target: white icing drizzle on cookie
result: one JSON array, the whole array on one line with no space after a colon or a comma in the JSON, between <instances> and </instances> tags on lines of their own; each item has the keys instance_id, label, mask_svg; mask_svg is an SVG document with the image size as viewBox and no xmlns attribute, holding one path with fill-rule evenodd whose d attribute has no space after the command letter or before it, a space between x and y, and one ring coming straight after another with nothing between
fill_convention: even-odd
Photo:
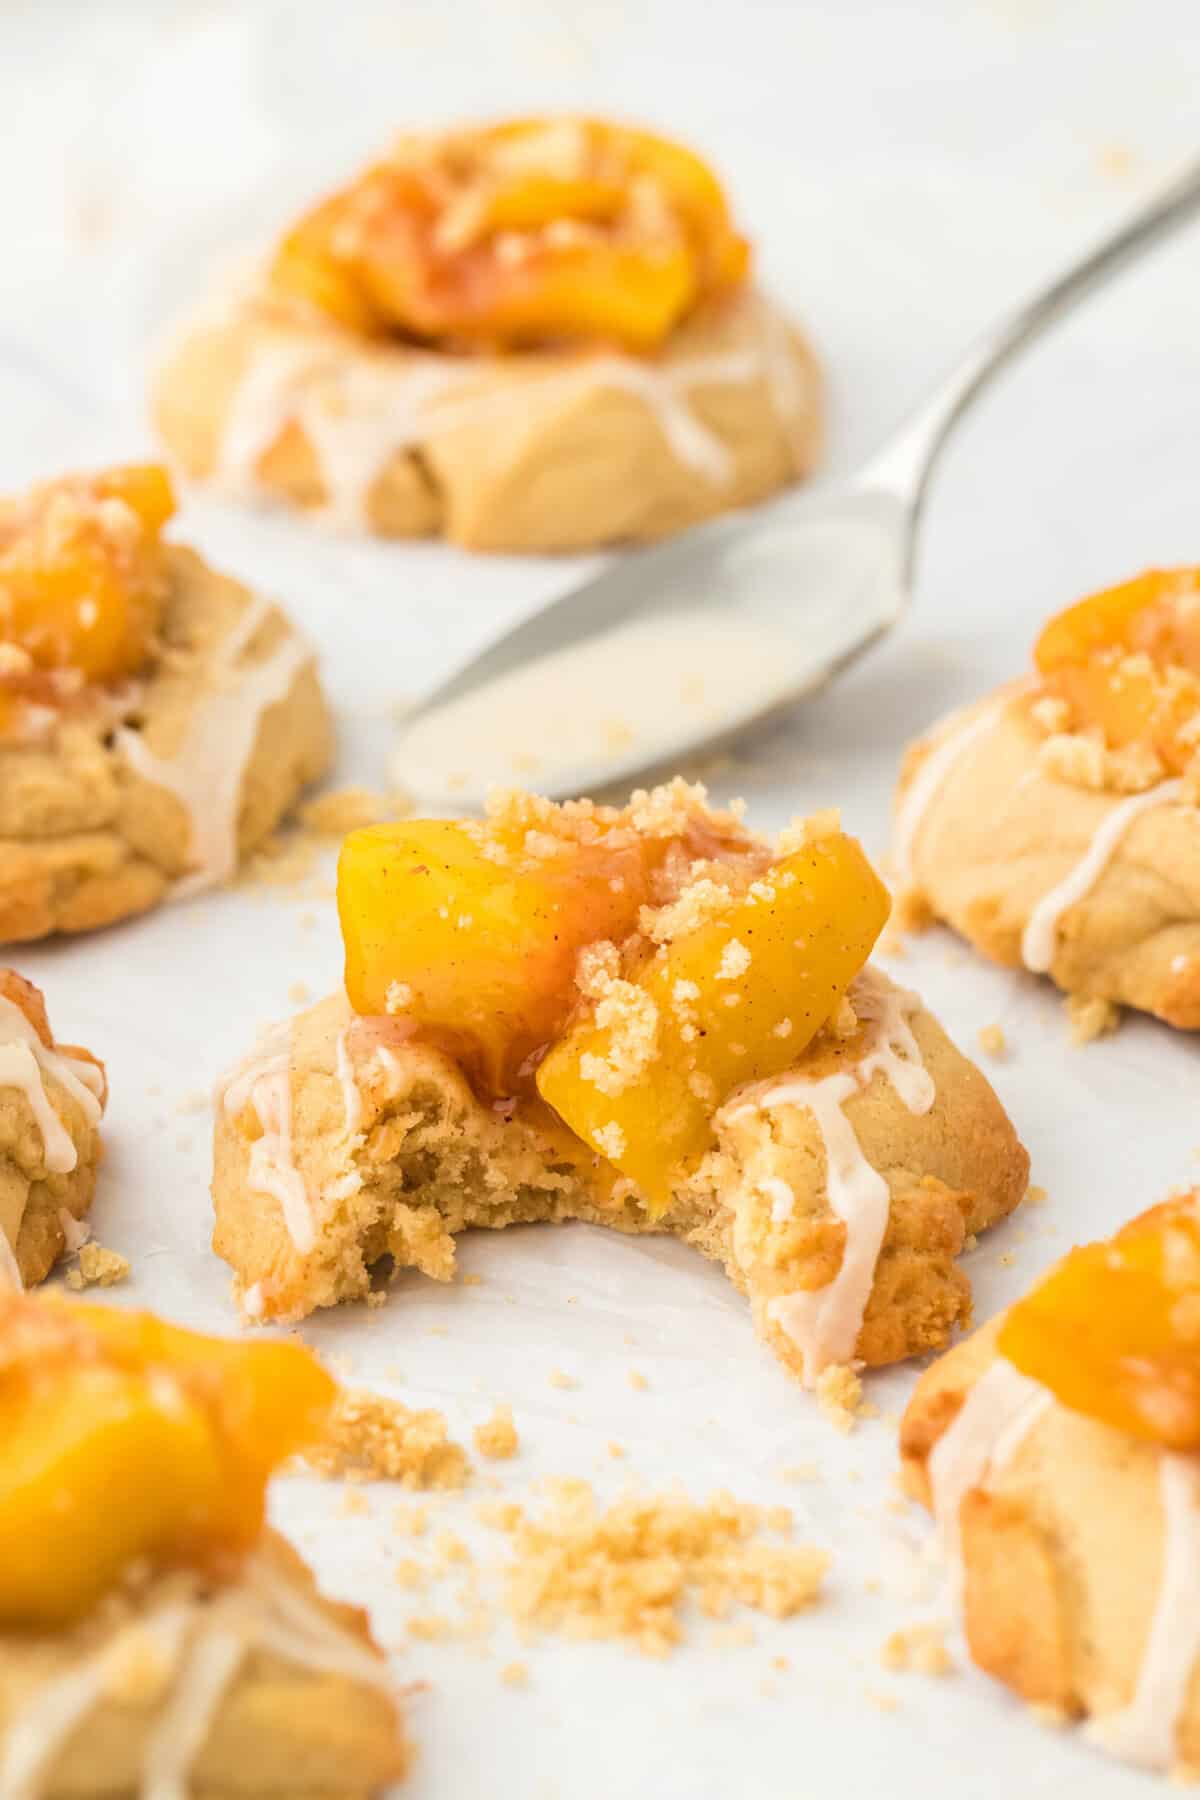
<instances>
[{"instance_id":1,"label":"white icing drizzle on cookie","mask_svg":"<svg viewBox=\"0 0 1200 1800\"><path fill-rule=\"evenodd\" d=\"M1024 929L1021 944L1022 960L1026 968L1035 973L1048 973L1053 963L1059 924L1064 913L1091 892L1134 821L1144 813L1175 800L1182 791L1182 782L1172 778L1122 800L1109 811L1096 830L1084 855L1071 871L1036 904Z\"/></svg>"},{"instance_id":2,"label":"white icing drizzle on cookie","mask_svg":"<svg viewBox=\"0 0 1200 1800\"><path fill-rule=\"evenodd\" d=\"M968 1492L981 1487L1010 1461L1036 1420L1052 1403L1052 1395L1043 1387L1022 1374L1005 1358L997 1358L967 1393L954 1420L942 1434L928 1458L927 1470L931 1491L931 1506L956 1590L961 1590L962 1570L960 1515L962 1503Z\"/></svg>"},{"instance_id":3,"label":"white icing drizzle on cookie","mask_svg":"<svg viewBox=\"0 0 1200 1800\"><path fill-rule=\"evenodd\" d=\"M132 769L144 779L170 791L184 806L191 824L190 870L174 887L175 897L185 897L230 879L237 867L239 813L246 768L253 754L264 714L287 697L299 673L313 658L312 648L289 627L272 652L256 661L247 661L247 653L263 626L279 613L265 596L254 596L217 647L209 686L192 707L182 741L170 759L155 755L142 734L124 726L117 730L114 741Z\"/></svg>"},{"instance_id":4,"label":"white icing drizzle on cookie","mask_svg":"<svg viewBox=\"0 0 1200 1800\"><path fill-rule=\"evenodd\" d=\"M66 1174L77 1168L78 1152L68 1130L51 1102L46 1084L49 1079L58 1083L81 1110L88 1125L98 1124L102 1111L103 1074L94 1063L47 1047L21 1008L7 998L0 995L0 1086L18 1089L27 1100L41 1134L45 1166L49 1173Z\"/></svg>"},{"instance_id":5,"label":"white icing drizzle on cookie","mask_svg":"<svg viewBox=\"0 0 1200 1800\"><path fill-rule=\"evenodd\" d=\"M278 1201L290 1239L301 1254L309 1254L316 1244L315 1224L305 1179L294 1162L291 1108L291 1025L288 1021L265 1030L255 1051L226 1076L218 1089L218 1105L231 1117L251 1106L259 1120L260 1136L250 1145L246 1182L250 1191L267 1194Z\"/></svg>"},{"instance_id":6,"label":"white icing drizzle on cookie","mask_svg":"<svg viewBox=\"0 0 1200 1800\"><path fill-rule=\"evenodd\" d=\"M952 771L971 746L995 726L1006 710L1012 696L1010 691L1003 699L977 709L956 712L945 720L898 804L893 837L893 856L897 884L903 888L913 886L915 879L914 855L920 831L932 803L945 785Z\"/></svg>"},{"instance_id":7,"label":"white icing drizzle on cookie","mask_svg":"<svg viewBox=\"0 0 1200 1800\"><path fill-rule=\"evenodd\" d=\"M917 996L893 987L869 967L860 974L850 992L857 1014L870 1028L863 1056L854 1064L818 1080L794 1073L759 1092L748 1104L756 1112L793 1104L808 1109L818 1128L825 1150L828 1205L847 1228L840 1265L834 1277L821 1289L778 1296L768 1302L767 1315L786 1332L802 1353L804 1381L810 1386L825 1367L853 1360L889 1215L891 1194L885 1179L866 1158L843 1106L854 1095L865 1092L877 1074L885 1076L909 1111L920 1115L932 1109L937 1093L908 1020L921 1004ZM772 1197L772 1218L779 1217L780 1195ZM729 1117L745 1109L747 1102L738 1099Z\"/></svg>"},{"instance_id":8,"label":"white icing drizzle on cookie","mask_svg":"<svg viewBox=\"0 0 1200 1800\"><path fill-rule=\"evenodd\" d=\"M0 1794L7 1800L39 1800L58 1754L110 1689L123 1660L135 1643L146 1643L165 1665L167 1698L142 1752L139 1788L142 1800L187 1800L190 1771L210 1734L223 1696L248 1655L264 1651L295 1667L307 1668L392 1692L387 1666L353 1635L260 1556L251 1562L237 1582L214 1597L203 1595L198 1579L190 1596L161 1605L156 1612L121 1629L75 1668L38 1689L8 1726L0 1754Z\"/></svg>"},{"instance_id":9,"label":"white icing drizzle on cookie","mask_svg":"<svg viewBox=\"0 0 1200 1800\"><path fill-rule=\"evenodd\" d=\"M360 529L366 525L370 493L392 459L442 431L517 416L531 399L569 397L579 389L618 389L632 394L647 404L677 460L716 486L726 484L733 475L733 457L721 437L698 417L689 398L696 388L766 381L778 415L795 447L800 444L813 399L779 316L757 295L742 302L755 341L695 356L656 360L606 352L583 352L567 363L557 359L538 372L531 356L513 360L529 377L498 393L487 386L492 364L413 350L396 362L379 355L364 362L358 344L323 328L255 346L247 371L232 400L214 472L215 483L237 493L261 486L260 463L290 425L300 426L316 455L330 523Z\"/></svg>"},{"instance_id":10,"label":"white icing drizzle on cookie","mask_svg":"<svg viewBox=\"0 0 1200 1800\"><path fill-rule=\"evenodd\" d=\"M1163 1451L1158 1461L1163 1528L1163 1553L1158 1595L1134 1692L1127 1706L1091 1720L1085 1734L1109 1752L1147 1768L1168 1768L1178 1759L1177 1732L1200 1651L1200 1461L1196 1457Z\"/></svg>"},{"instance_id":11,"label":"white icing drizzle on cookie","mask_svg":"<svg viewBox=\"0 0 1200 1800\"><path fill-rule=\"evenodd\" d=\"M362 1124L363 1108L356 1072L348 1041L354 1022L339 1031L336 1042L336 1056L337 1070L342 1092L345 1130L348 1136L352 1136L358 1132Z\"/></svg>"}]
</instances>

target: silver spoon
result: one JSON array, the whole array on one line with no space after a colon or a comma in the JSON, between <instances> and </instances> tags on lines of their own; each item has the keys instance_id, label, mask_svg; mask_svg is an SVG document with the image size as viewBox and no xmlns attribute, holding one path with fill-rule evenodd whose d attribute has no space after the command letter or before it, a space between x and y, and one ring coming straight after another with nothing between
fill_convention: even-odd
<instances>
[{"instance_id":1,"label":"silver spoon","mask_svg":"<svg viewBox=\"0 0 1200 1800\"><path fill-rule=\"evenodd\" d=\"M933 466L955 423L988 380L1058 318L1200 208L1200 165L1193 167L1081 261L979 338L950 375L866 464L848 478L708 522L658 546L625 555L503 636L437 689L404 722L393 766L396 777L428 803L457 809L480 800L490 782L522 782L554 796L604 789L718 746L825 684L895 626L910 600L918 525Z\"/></svg>"}]
</instances>

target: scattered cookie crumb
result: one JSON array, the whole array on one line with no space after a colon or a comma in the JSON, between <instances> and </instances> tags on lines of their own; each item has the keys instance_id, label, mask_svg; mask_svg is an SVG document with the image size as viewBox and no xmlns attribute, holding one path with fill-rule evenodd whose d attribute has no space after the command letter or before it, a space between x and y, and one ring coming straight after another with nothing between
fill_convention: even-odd
<instances>
[{"instance_id":1,"label":"scattered cookie crumb","mask_svg":"<svg viewBox=\"0 0 1200 1800\"><path fill-rule=\"evenodd\" d=\"M810 1546L781 1545L762 1539L763 1511L720 1493L703 1506L678 1493L653 1497L628 1496L601 1512L588 1482L560 1479L540 1519L520 1513L510 1529L514 1555L505 1583L511 1615L524 1627L558 1631L575 1638L627 1638L649 1655L664 1655L684 1638L683 1601L690 1593L706 1616L724 1620L732 1605L741 1604L776 1618L786 1618L816 1602L830 1561L827 1553Z\"/></svg>"},{"instance_id":2,"label":"scattered cookie crumb","mask_svg":"<svg viewBox=\"0 0 1200 1800\"><path fill-rule=\"evenodd\" d=\"M470 1465L462 1447L449 1438L446 1420L439 1411L412 1411L401 1403L365 1390L343 1390L335 1404L320 1443L305 1453L306 1464L325 1477L343 1475L359 1480L393 1479L415 1489L462 1489L470 1478Z\"/></svg>"},{"instance_id":3,"label":"scattered cookie crumb","mask_svg":"<svg viewBox=\"0 0 1200 1800\"><path fill-rule=\"evenodd\" d=\"M452 1566L470 1564L473 1560L472 1554L463 1540L455 1533L449 1530L444 1530L438 1534L434 1541L433 1547L436 1572L441 1573Z\"/></svg>"},{"instance_id":4,"label":"scattered cookie crumb","mask_svg":"<svg viewBox=\"0 0 1200 1800\"><path fill-rule=\"evenodd\" d=\"M491 1418L483 1424L475 1428L473 1436L475 1445L480 1454L490 1459L505 1460L512 1458L519 1448L519 1436L514 1424L511 1406L497 1405Z\"/></svg>"},{"instance_id":5,"label":"scattered cookie crumb","mask_svg":"<svg viewBox=\"0 0 1200 1800\"><path fill-rule=\"evenodd\" d=\"M932 1676L944 1676L953 1672L955 1665L945 1643L944 1627L934 1624L922 1624L894 1631L885 1641L879 1655L884 1667L892 1672L915 1673Z\"/></svg>"},{"instance_id":6,"label":"scattered cookie crumb","mask_svg":"<svg viewBox=\"0 0 1200 1800\"><path fill-rule=\"evenodd\" d=\"M79 1247L77 1266L69 1270L66 1276L66 1286L77 1293L90 1286L109 1288L126 1280L130 1273L131 1265L125 1257L95 1242L86 1242Z\"/></svg>"},{"instance_id":7,"label":"scattered cookie crumb","mask_svg":"<svg viewBox=\"0 0 1200 1800\"><path fill-rule=\"evenodd\" d=\"M1027 1190L1023 1200L1026 1205L1038 1206L1044 1204L1048 1198L1048 1192L1044 1186L1036 1185L1031 1185Z\"/></svg>"},{"instance_id":8,"label":"scattered cookie crumb","mask_svg":"<svg viewBox=\"0 0 1200 1800\"><path fill-rule=\"evenodd\" d=\"M650 1384L644 1374L636 1370L629 1372L628 1380L630 1387L638 1391L646 1391Z\"/></svg>"},{"instance_id":9,"label":"scattered cookie crumb","mask_svg":"<svg viewBox=\"0 0 1200 1800\"><path fill-rule=\"evenodd\" d=\"M833 1364L822 1370L815 1383L815 1393L822 1412L833 1426L842 1433L848 1433L855 1429L860 1417L870 1415L863 1401L861 1379L849 1364Z\"/></svg>"},{"instance_id":10,"label":"scattered cookie crumb","mask_svg":"<svg viewBox=\"0 0 1200 1800\"><path fill-rule=\"evenodd\" d=\"M291 983L288 989L288 1000L294 1004L303 1005L311 999L311 990L307 983L302 980L296 980Z\"/></svg>"},{"instance_id":11,"label":"scattered cookie crumb","mask_svg":"<svg viewBox=\"0 0 1200 1800\"><path fill-rule=\"evenodd\" d=\"M575 1378L560 1369L552 1369L549 1379L549 1383L553 1388L568 1390L576 1388L578 1384Z\"/></svg>"},{"instance_id":12,"label":"scattered cookie crumb","mask_svg":"<svg viewBox=\"0 0 1200 1800\"><path fill-rule=\"evenodd\" d=\"M1006 1056L1008 1047L1006 1036L1002 1027L997 1022L983 1026L979 1031L978 1038L981 1049L988 1055L998 1060Z\"/></svg>"},{"instance_id":13,"label":"scattered cookie crumb","mask_svg":"<svg viewBox=\"0 0 1200 1800\"><path fill-rule=\"evenodd\" d=\"M424 1505L398 1506L393 1516L392 1527L398 1534L408 1536L423 1536L427 1528L428 1518L428 1510Z\"/></svg>"},{"instance_id":14,"label":"scattered cookie crumb","mask_svg":"<svg viewBox=\"0 0 1200 1800\"><path fill-rule=\"evenodd\" d=\"M900 1702L896 1696L876 1690L866 1689L864 1693L868 1703L880 1711L886 1713L893 1713L899 1710Z\"/></svg>"},{"instance_id":15,"label":"scattered cookie crumb","mask_svg":"<svg viewBox=\"0 0 1200 1800\"><path fill-rule=\"evenodd\" d=\"M514 1661L504 1666L500 1673L502 1682L507 1686L514 1687L523 1687L529 1684L529 1672L528 1667L524 1662Z\"/></svg>"},{"instance_id":16,"label":"scattered cookie crumb","mask_svg":"<svg viewBox=\"0 0 1200 1800\"><path fill-rule=\"evenodd\" d=\"M778 1672L788 1672L791 1668L791 1661L786 1655L777 1655L772 1658L771 1667Z\"/></svg>"},{"instance_id":17,"label":"scattered cookie crumb","mask_svg":"<svg viewBox=\"0 0 1200 1800\"><path fill-rule=\"evenodd\" d=\"M469 1287L482 1285L483 1278L479 1274L469 1273L463 1275L461 1279L461 1285Z\"/></svg>"},{"instance_id":18,"label":"scattered cookie crumb","mask_svg":"<svg viewBox=\"0 0 1200 1800\"><path fill-rule=\"evenodd\" d=\"M1079 994L1068 994L1065 1004L1070 1040L1073 1045L1082 1046L1115 1032L1120 1024L1120 1008L1111 1001Z\"/></svg>"},{"instance_id":19,"label":"scattered cookie crumb","mask_svg":"<svg viewBox=\"0 0 1200 1800\"><path fill-rule=\"evenodd\" d=\"M806 1483L820 1479L820 1470L818 1465L814 1463L802 1463L787 1466L780 1470L780 1479L785 1482L792 1483Z\"/></svg>"},{"instance_id":20,"label":"scattered cookie crumb","mask_svg":"<svg viewBox=\"0 0 1200 1800\"><path fill-rule=\"evenodd\" d=\"M622 1459L626 1457L627 1453L625 1446L614 1440L608 1443L607 1448L607 1452L610 1458L617 1459Z\"/></svg>"},{"instance_id":21,"label":"scattered cookie crumb","mask_svg":"<svg viewBox=\"0 0 1200 1800\"><path fill-rule=\"evenodd\" d=\"M423 1641L440 1641L450 1637L452 1630L451 1621L440 1614L414 1615L407 1620L407 1630L410 1636Z\"/></svg>"},{"instance_id":22,"label":"scattered cookie crumb","mask_svg":"<svg viewBox=\"0 0 1200 1800\"><path fill-rule=\"evenodd\" d=\"M371 1509L366 1497L359 1487L347 1485L338 1508L338 1517L370 1516Z\"/></svg>"}]
</instances>

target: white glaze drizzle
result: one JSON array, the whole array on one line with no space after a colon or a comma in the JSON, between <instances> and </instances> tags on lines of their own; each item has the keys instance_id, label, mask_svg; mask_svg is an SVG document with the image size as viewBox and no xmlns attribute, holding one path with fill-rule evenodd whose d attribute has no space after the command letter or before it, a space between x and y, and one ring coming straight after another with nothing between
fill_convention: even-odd
<instances>
[{"instance_id":1,"label":"white glaze drizzle","mask_svg":"<svg viewBox=\"0 0 1200 1800\"><path fill-rule=\"evenodd\" d=\"M287 697L298 674L313 658L311 647L290 628L270 654L256 662L243 661L258 631L277 611L265 596L254 596L217 648L210 689L197 700L189 716L183 739L172 758L156 757L142 734L122 726L115 734L115 743L135 773L175 795L187 812L191 828L190 860L193 868L175 884L174 896L182 898L225 881L235 872L238 859L237 826L244 777L265 712Z\"/></svg>"},{"instance_id":2,"label":"white glaze drizzle","mask_svg":"<svg viewBox=\"0 0 1200 1800\"><path fill-rule=\"evenodd\" d=\"M147 1740L142 1762L142 1794L145 1800L188 1800L189 1773L209 1733L221 1700L246 1655L247 1633L235 1625L227 1624L218 1616L222 1610L219 1601L179 1671L175 1686Z\"/></svg>"},{"instance_id":3,"label":"white glaze drizzle","mask_svg":"<svg viewBox=\"0 0 1200 1800\"><path fill-rule=\"evenodd\" d=\"M945 784L954 768L970 747L997 724L1008 705L1010 696L979 709L955 713L943 722L898 805L893 836L893 858L897 883L902 888L913 885L915 877L914 857L919 833L930 806Z\"/></svg>"},{"instance_id":4,"label":"white glaze drizzle","mask_svg":"<svg viewBox=\"0 0 1200 1800\"><path fill-rule=\"evenodd\" d=\"M262 1032L256 1051L233 1068L218 1086L217 1105L232 1117L250 1105L258 1118L261 1134L250 1146L247 1171L247 1187L253 1192L268 1194L278 1202L288 1234L299 1253L308 1254L316 1244L315 1221L305 1178L294 1162L291 1111L291 1026L287 1021Z\"/></svg>"},{"instance_id":5,"label":"white glaze drizzle","mask_svg":"<svg viewBox=\"0 0 1200 1800\"><path fill-rule=\"evenodd\" d=\"M1145 812L1174 801L1181 792L1182 782L1172 778L1150 789L1123 799L1108 812L1096 830L1084 855L1072 870L1036 904L1024 929L1021 945L1022 960L1026 968L1035 973L1047 973L1052 966L1059 924L1064 913L1090 893L1133 822Z\"/></svg>"},{"instance_id":6,"label":"white glaze drizzle","mask_svg":"<svg viewBox=\"0 0 1200 1800\"><path fill-rule=\"evenodd\" d=\"M928 1113L937 1096L907 1017L921 1004L916 996L892 987L872 969L865 969L854 984L850 996L861 1018L870 1022L871 1030L864 1055L853 1066L816 1080L792 1074L747 1102L734 1099L732 1113L791 1105L806 1107L817 1125L825 1150L828 1205L847 1227L840 1266L831 1281L818 1290L778 1296L768 1303L767 1312L802 1351L804 1381L811 1386L826 1366L852 1361L889 1215L890 1193L886 1179L868 1162L843 1108L852 1095L866 1091L876 1074L885 1075L910 1113ZM772 1196L772 1218L784 1217L778 1192Z\"/></svg>"},{"instance_id":7,"label":"white glaze drizzle","mask_svg":"<svg viewBox=\"0 0 1200 1800\"><path fill-rule=\"evenodd\" d=\"M1177 1759L1177 1732L1200 1651L1200 1462L1196 1457L1162 1451L1158 1464L1163 1526L1163 1556L1158 1595L1133 1696L1125 1707L1091 1720L1085 1734L1112 1754L1148 1768L1169 1768Z\"/></svg>"},{"instance_id":8,"label":"white glaze drizzle","mask_svg":"<svg viewBox=\"0 0 1200 1800\"><path fill-rule=\"evenodd\" d=\"M17 1088L28 1101L42 1138L45 1167L50 1173L67 1174L77 1167L78 1153L70 1135L50 1101L46 1086L47 1079L55 1080L78 1105L89 1125L95 1125L101 1117L103 1076L97 1065L46 1046L22 1009L6 997L0 995L0 1087Z\"/></svg>"},{"instance_id":9,"label":"white glaze drizzle","mask_svg":"<svg viewBox=\"0 0 1200 1800\"><path fill-rule=\"evenodd\" d=\"M356 1072L348 1041L353 1024L345 1026L339 1033L336 1042L336 1058L338 1075L342 1091L345 1129L347 1136L354 1136L361 1127L363 1111L361 1094L358 1085Z\"/></svg>"},{"instance_id":10,"label":"white glaze drizzle","mask_svg":"<svg viewBox=\"0 0 1200 1800\"><path fill-rule=\"evenodd\" d=\"M797 446L812 403L778 315L756 295L742 303L754 332L754 342L691 357L659 361L603 352L585 352L566 365L558 363L499 393L487 387L489 367L413 350L399 367L378 357L364 364L353 345L329 331L258 346L231 405L213 477L217 484L237 494L259 485L259 464L290 423L301 427L316 453L327 498L324 512L333 524L362 528L371 490L393 456L422 442L435 432L519 413L531 399L572 395L577 389L620 389L638 396L652 411L676 458L717 486L731 479L734 461L722 438L699 419L690 403L690 393L699 386L741 384L764 378L779 416Z\"/></svg>"},{"instance_id":11,"label":"white glaze drizzle","mask_svg":"<svg viewBox=\"0 0 1200 1800\"><path fill-rule=\"evenodd\" d=\"M186 1800L189 1773L210 1732L222 1698L245 1658L253 1649L265 1650L287 1663L393 1691L387 1666L350 1633L260 1558L249 1564L240 1582L215 1599L194 1598L169 1604L129 1629L148 1635L170 1668L170 1694L143 1751L139 1790L142 1800ZM37 1800L56 1757L107 1692L128 1643L128 1631L118 1633L82 1664L38 1690L7 1729L0 1755L0 1793L4 1800Z\"/></svg>"},{"instance_id":12,"label":"white glaze drizzle","mask_svg":"<svg viewBox=\"0 0 1200 1800\"><path fill-rule=\"evenodd\" d=\"M1021 1373L1004 1358L997 1358L968 1392L954 1420L942 1434L928 1458L927 1470L931 1491L931 1505L956 1592L961 1592L962 1572L960 1513L966 1493L981 1486L1009 1462L1037 1418L1053 1403L1051 1393Z\"/></svg>"}]
</instances>

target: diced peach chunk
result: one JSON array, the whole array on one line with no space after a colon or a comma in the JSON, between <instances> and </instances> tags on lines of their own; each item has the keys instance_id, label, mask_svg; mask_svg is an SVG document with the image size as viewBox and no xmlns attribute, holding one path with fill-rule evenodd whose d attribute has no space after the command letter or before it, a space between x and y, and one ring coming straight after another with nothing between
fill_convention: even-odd
<instances>
[{"instance_id":1,"label":"diced peach chunk","mask_svg":"<svg viewBox=\"0 0 1200 1800\"><path fill-rule=\"evenodd\" d=\"M648 895L649 872L664 847L621 830L585 844L548 836L531 853L517 835L470 823L419 820L362 829L346 838L338 866L338 902L346 953L345 976L350 1003L362 1014L397 1013L456 1054L476 1080L493 1094L513 1093L521 1084L522 1067L558 1033L575 998L573 983L577 951L596 939L629 934Z\"/></svg>"},{"instance_id":2,"label":"diced peach chunk","mask_svg":"<svg viewBox=\"0 0 1200 1800\"><path fill-rule=\"evenodd\" d=\"M263 1528L265 1483L272 1470L318 1433L336 1387L309 1352L297 1344L228 1342L187 1332L144 1314L32 1296L5 1295L0 1303L0 1625L53 1628L81 1616L135 1563L216 1565L251 1548Z\"/></svg>"},{"instance_id":3,"label":"diced peach chunk","mask_svg":"<svg viewBox=\"0 0 1200 1800\"><path fill-rule=\"evenodd\" d=\"M162 605L159 533L175 507L169 479L164 469L151 465L116 469L91 477L68 478L37 490L0 519L0 638L25 650L39 669L73 668L92 681L114 680L134 672L143 661Z\"/></svg>"},{"instance_id":4,"label":"diced peach chunk","mask_svg":"<svg viewBox=\"0 0 1200 1800\"><path fill-rule=\"evenodd\" d=\"M595 1008L552 1047L536 1074L539 1092L579 1136L633 1181L656 1210L667 1205L677 1176L712 1144L714 1111L736 1087L786 1070L836 1011L889 916L889 896L856 841L836 832L784 857L743 893L711 896L712 914L657 949L629 983L599 980Z\"/></svg>"},{"instance_id":5,"label":"diced peach chunk","mask_svg":"<svg viewBox=\"0 0 1200 1800\"><path fill-rule=\"evenodd\" d=\"M1109 1240L1075 1248L1006 1315L998 1339L998 1350L1021 1371L1051 1390L1066 1406L1136 1437L1184 1451L1200 1450L1200 1196L1195 1193L1148 1210Z\"/></svg>"},{"instance_id":6,"label":"diced peach chunk","mask_svg":"<svg viewBox=\"0 0 1200 1800\"><path fill-rule=\"evenodd\" d=\"M277 292L318 307L352 330L390 332L457 347L504 348L585 340L617 342L638 353L656 349L699 300L740 283L749 264L749 244L735 231L721 186L707 166L687 149L651 134L584 118L557 120L531 118L437 136L367 169L345 189L319 203L287 234L273 263L270 280Z\"/></svg>"},{"instance_id":7,"label":"diced peach chunk","mask_svg":"<svg viewBox=\"0 0 1200 1800\"><path fill-rule=\"evenodd\" d=\"M1200 569L1151 570L1126 583L1084 599L1049 621L1035 647L1035 664L1046 680L1046 691L1066 701L1075 728L1098 728L1108 746L1118 749L1138 744L1154 749L1167 768L1179 773L1195 753L1194 728L1200 709Z\"/></svg>"}]
</instances>

